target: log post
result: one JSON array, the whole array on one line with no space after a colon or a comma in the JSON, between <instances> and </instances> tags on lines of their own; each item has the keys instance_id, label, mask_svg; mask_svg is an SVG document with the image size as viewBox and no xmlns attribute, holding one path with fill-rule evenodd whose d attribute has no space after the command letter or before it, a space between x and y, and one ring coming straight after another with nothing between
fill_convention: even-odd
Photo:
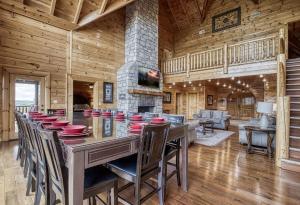
<instances>
[{"instance_id":1,"label":"log post","mask_svg":"<svg viewBox=\"0 0 300 205\"><path fill-rule=\"evenodd\" d=\"M284 159L288 159L289 155L289 145L290 125L290 120L289 122L290 116L290 98L289 96L285 96L283 97L277 97L277 112L276 133L276 155L275 157L277 166L281 167L281 160Z\"/></svg>"},{"instance_id":2,"label":"log post","mask_svg":"<svg viewBox=\"0 0 300 205\"><path fill-rule=\"evenodd\" d=\"M225 42L224 47L224 57L223 55L224 59L224 68L223 73L226 74L228 73L228 55L227 57L228 53L227 55L228 51L228 46Z\"/></svg>"},{"instance_id":3,"label":"log post","mask_svg":"<svg viewBox=\"0 0 300 205\"><path fill-rule=\"evenodd\" d=\"M191 68L190 59L190 53L188 53L186 57L187 59L186 58L187 62L187 68L186 69L187 77L190 77L190 66Z\"/></svg>"}]
</instances>

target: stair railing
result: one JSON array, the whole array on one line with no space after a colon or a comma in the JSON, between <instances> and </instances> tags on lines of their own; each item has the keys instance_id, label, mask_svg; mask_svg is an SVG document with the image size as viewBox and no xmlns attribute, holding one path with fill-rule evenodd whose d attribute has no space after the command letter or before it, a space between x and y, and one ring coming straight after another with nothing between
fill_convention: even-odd
<instances>
[{"instance_id":1,"label":"stair railing","mask_svg":"<svg viewBox=\"0 0 300 205\"><path fill-rule=\"evenodd\" d=\"M286 49L285 36L287 35L284 28L281 28L279 34L279 53L277 57L278 64L277 77L277 111L276 134L276 165L281 167L281 159L289 159L289 152L290 118L290 97L286 95L286 61L287 57L286 54Z\"/></svg>"}]
</instances>

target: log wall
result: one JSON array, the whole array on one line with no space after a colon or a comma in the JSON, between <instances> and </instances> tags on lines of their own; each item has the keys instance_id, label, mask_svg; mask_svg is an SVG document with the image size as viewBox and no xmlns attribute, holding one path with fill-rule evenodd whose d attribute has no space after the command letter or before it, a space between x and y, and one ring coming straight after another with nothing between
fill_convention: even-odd
<instances>
[{"instance_id":1,"label":"log wall","mask_svg":"<svg viewBox=\"0 0 300 205\"><path fill-rule=\"evenodd\" d=\"M50 104L51 108L67 108L67 75L81 76L82 81L91 77L99 82L99 103L101 108L115 107L116 104L102 104L103 95L103 81L116 83L116 71L124 62L124 10L120 10L106 17L94 24L81 30L72 33L37 21L5 10L0 9L0 61L1 73L5 68L8 72L42 76L50 73ZM0 121L0 129L2 125L2 110L1 108Z\"/></svg>"},{"instance_id":2,"label":"log wall","mask_svg":"<svg viewBox=\"0 0 300 205\"><path fill-rule=\"evenodd\" d=\"M262 1L258 4L254 4L253 1L245 0L237 1L221 1L213 1L213 3L207 12L206 20L200 25L194 27L179 31L175 33L174 48L175 56L179 56L198 51L202 51L216 48L225 44L226 43L232 44L238 42L255 38L264 37L270 34L278 34L279 30L285 24L292 21L300 20L300 1L296 0L266 0ZM237 27L231 28L220 32L212 33L212 17L218 14L237 7L241 5L241 25ZM205 30L205 34L199 34L199 30Z\"/></svg>"}]
</instances>

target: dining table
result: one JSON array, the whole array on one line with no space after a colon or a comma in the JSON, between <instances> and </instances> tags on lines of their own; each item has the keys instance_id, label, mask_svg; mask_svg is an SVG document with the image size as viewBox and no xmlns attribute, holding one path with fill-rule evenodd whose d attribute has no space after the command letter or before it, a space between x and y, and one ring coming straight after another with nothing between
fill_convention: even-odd
<instances>
[{"instance_id":1,"label":"dining table","mask_svg":"<svg viewBox=\"0 0 300 205\"><path fill-rule=\"evenodd\" d=\"M81 143L75 144L68 144L62 143L64 152L65 164L68 169L68 187L69 205L83 205L84 181L84 175L85 169L100 165L104 165L108 162L134 154L138 152L139 145L141 136L138 134L131 134L128 128L131 122L129 119L118 120L113 116L88 117L84 116L82 112L74 112L72 124L77 125L86 125L88 128L90 133ZM170 131L176 129L176 135L173 135L167 139L167 143L177 139L181 141L180 165L182 182L181 189L186 192L188 191L188 137L187 133L188 129L188 125L184 124L171 124ZM163 162L160 163L161 171L159 174L157 182L159 187L164 187L164 175ZM164 204L164 189L160 189L159 194L159 203L160 205Z\"/></svg>"}]
</instances>

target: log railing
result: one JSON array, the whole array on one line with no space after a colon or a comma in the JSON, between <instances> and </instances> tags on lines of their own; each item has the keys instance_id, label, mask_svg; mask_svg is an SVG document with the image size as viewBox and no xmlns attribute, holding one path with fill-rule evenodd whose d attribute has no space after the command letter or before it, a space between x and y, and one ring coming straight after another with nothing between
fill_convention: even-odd
<instances>
[{"instance_id":1,"label":"log railing","mask_svg":"<svg viewBox=\"0 0 300 205\"><path fill-rule=\"evenodd\" d=\"M168 75L172 74L185 73L188 75L192 72L204 70L210 70L224 67L224 73L228 73L228 67L231 66L240 65L259 62L266 61L275 60L278 53L276 35L263 38L248 41L240 42L235 44L229 45L225 44L224 46L213 49L210 50L192 53L188 53L187 55L169 59L162 62L162 69L163 73Z\"/></svg>"},{"instance_id":2,"label":"log railing","mask_svg":"<svg viewBox=\"0 0 300 205\"><path fill-rule=\"evenodd\" d=\"M28 113L33 106L15 106L15 110L22 113Z\"/></svg>"}]
</instances>

